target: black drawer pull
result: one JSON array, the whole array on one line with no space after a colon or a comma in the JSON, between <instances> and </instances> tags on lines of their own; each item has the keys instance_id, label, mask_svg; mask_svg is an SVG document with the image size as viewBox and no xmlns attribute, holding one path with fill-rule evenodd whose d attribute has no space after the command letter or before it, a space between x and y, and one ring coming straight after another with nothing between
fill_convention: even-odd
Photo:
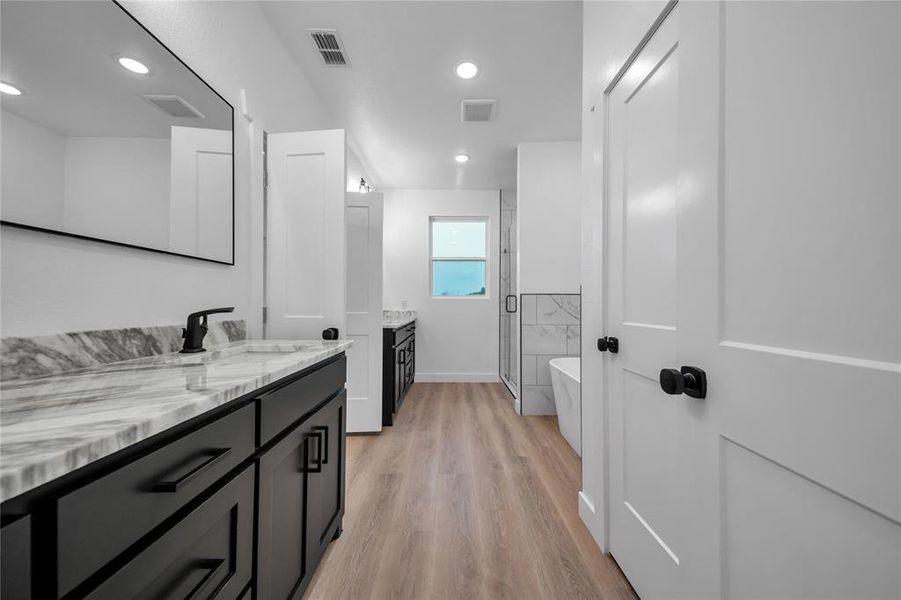
<instances>
[{"instance_id":1,"label":"black drawer pull","mask_svg":"<svg viewBox=\"0 0 901 600\"><path fill-rule=\"evenodd\" d=\"M303 446L303 464L302 471L306 473L321 473L323 464L322 459L322 453L321 449L322 441L317 431L312 434L309 434L304 437ZM312 439L316 439L318 446L315 461L315 466L310 466L310 456L309 443Z\"/></svg>"},{"instance_id":2,"label":"black drawer pull","mask_svg":"<svg viewBox=\"0 0 901 600\"><path fill-rule=\"evenodd\" d=\"M209 559L198 561L196 565L196 569L206 569L208 572L204 576L184 599L186 600L192 600L197 597L200 592L215 576L226 562L225 559ZM215 597L219 590L210 597Z\"/></svg>"},{"instance_id":3,"label":"black drawer pull","mask_svg":"<svg viewBox=\"0 0 901 600\"><path fill-rule=\"evenodd\" d=\"M187 484L198 475L231 453L231 448L223 448L211 451L209 458L201 463L196 467L174 480L166 480L158 482L153 488L154 492L172 493L178 492L181 487Z\"/></svg>"},{"instance_id":4,"label":"black drawer pull","mask_svg":"<svg viewBox=\"0 0 901 600\"><path fill-rule=\"evenodd\" d=\"M324 441L320 440L319 444L322 451L322 464L328 464L328 426L314 426L314 434L319 435L320 433L324 437Z\"/></svg>"}]
</instances>

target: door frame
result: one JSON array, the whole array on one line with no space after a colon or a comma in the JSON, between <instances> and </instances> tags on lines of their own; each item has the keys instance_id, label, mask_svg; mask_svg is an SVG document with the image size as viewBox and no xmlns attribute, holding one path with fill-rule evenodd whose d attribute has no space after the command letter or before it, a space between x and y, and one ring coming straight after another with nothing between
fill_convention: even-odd
<instances>
[{"instance_id":1,"label":"door frame","mask_svg":"<svg viewBox=\"0 0 901 600\"><path fill-rule=\"evenodd\" d=\"M610 150L608 132L610 128L610 95L675 8L680 0L669 0L608 84L602 93L602 159L601 214L602 221L600 229L603 241L601 248L600 272L601 320L606 335L617 335L611 329L608 311L608 299L610 292L608 282L610 269L609 260L609 176L609 162ZM611 367L605 359L602 363L602 387L601 391L603 424L602 430L604 438L602 443L603 455L603 515L604 545L601 549L606 553L610 553L610 436L611 429L610 418L611 389L610 384Z\"/></svg>"},{"instance_id":2,"label":"door frame","mask_svg":"<svg viewBox=\"0 0 901 600\"><path fill-rule=\"evenodd\" d=\"M263 227L262 234L262 282L263 286L262 295L262 338L267 340L268 316L268 218L269 188L268 149L268 131L262 130L262 137L263 189L262 200L263 204L262 213L262 223Z\"/></svg>"}]
</instances>

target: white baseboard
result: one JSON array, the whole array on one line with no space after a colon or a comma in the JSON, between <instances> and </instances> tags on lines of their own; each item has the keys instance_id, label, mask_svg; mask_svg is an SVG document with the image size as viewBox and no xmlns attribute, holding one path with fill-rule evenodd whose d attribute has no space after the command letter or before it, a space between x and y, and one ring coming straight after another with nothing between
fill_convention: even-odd
<instances>
[{"instance_id":1,"label":"white baseboard","mask_svg":"<svg viewBox=\"0 0 901 600\"><path fill-rule=\"evenodd\" d=\"M500 379L498 373L425 373L417 372L415 375L415 381L425 383L454 383L461 382L484 383L499 383Z\"/></svg>"},{"instance_id":2,"label":"white baseboard","mask_svg":"<svg viewBox=\"0 0 901 600\"><path fill-rule=\"evenodd\" d=\"M589 497L581 490L578 495L579 501L579 515L597 545L603 552L607 552L606 540L604 535L603 526L603 515L597 513L596 507Z\"/></svg>"}]
</instances>

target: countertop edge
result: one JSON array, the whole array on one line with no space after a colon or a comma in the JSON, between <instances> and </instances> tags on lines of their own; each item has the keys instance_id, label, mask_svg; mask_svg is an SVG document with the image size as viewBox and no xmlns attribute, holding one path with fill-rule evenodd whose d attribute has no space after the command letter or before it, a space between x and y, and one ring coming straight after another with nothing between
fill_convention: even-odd
<instances>
[{"instance_id":1,"label":"countertop edge","mask_svg":"<svg viewBox=\"0 0 901 600\"><path fill-rule=\"evenodd\" d=\"M0 503L10 500L122 450L222 406L228 404L272 383L344 353L354 343L350 340L342 340L343 344L309 355L299 357L295 363L275 369L186 403L162 414L154 415L144 422L131 424L111 434L107 433L97 438L59 452L37 457L31 464L0 468Z\"/></svg>"},{"instance_id":2,"label":"countertop edge","mask_svg":"<svg viewBox=\"0 0 901 600\"><path fill-rule=\"evenodd\" d=\"M383 320L382 327L384 329L397 329L416 322L417 318L413 317L414 318L404 319L393 321Z\"/></svg>"}]
</instances>

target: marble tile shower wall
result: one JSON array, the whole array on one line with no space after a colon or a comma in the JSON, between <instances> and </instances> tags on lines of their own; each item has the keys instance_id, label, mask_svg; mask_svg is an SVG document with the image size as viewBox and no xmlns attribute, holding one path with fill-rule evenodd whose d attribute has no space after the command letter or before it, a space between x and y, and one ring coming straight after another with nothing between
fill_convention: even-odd
<instances>
[{"instance_id":1,"label":"marble tile shower wall","mask_svg":"<svg viewBox=\"0 0 901 600\"><path fill-rule=\"evenodd\" d=\"M522 339L521 343L522 367L522 414L527 415L544 415L556 413L550 374L549 361L560 356L580 356L581 329L581 294L522 294L521 302Z\"/></svg>"}]
</instances>

